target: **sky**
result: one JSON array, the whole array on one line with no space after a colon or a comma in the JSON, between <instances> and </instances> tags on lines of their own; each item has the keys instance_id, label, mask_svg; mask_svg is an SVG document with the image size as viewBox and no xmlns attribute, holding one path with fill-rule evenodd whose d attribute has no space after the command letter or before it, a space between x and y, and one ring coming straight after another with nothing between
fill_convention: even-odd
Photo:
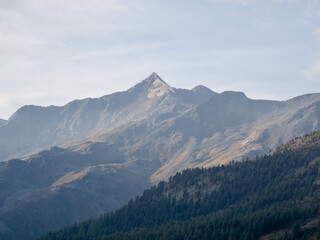
<instances>
[{"instance_id":1,"label":"sky","mask_svg":"<svg viewBox=\"0 0 320 240\"><path fill-rule=\"evenodd\" d=\"M217 92L222 92L227 90L242 91L250 98L259 99L285 100L307 93L320 92L320 0L314 0L133 0L0 0L0 118L8 119L16 110L24 105L63 105L75 99L98 97L115 92L126 90L155 72L172 87L190 89L198 85L204 85Z\"/></svg>"}]
</instances>

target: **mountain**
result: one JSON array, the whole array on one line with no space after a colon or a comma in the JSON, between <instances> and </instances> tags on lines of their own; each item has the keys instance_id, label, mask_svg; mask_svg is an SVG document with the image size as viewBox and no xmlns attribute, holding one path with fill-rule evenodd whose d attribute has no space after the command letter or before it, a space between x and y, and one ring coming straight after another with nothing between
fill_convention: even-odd
<instances>
[{"instance_id":1,"label":"mountain","mask_svg":"<svg viewBox=\"0 0 320 240\"><path fill-rule=\"evenodd\" d=\"M6 123L7 121L8 120L0 119L0 127Z\"/></svg>"},{"instance_id":2,"label":"mountain","mask_svg":"<svg viewBox=\"0 0 320 240\"><path fill-rule=\"evenodd\" d=\"M86 148L82 149L81 153L55 147L47 151L43 151L24 160L15 159L0 163L0 239L31 239L47 231L58 228L91 218L120 207L130 199L134 197L150 185L148 175L144 169L140 170L128 164L126 157L113 146L103 143L87 143Z\"/></svg>"},{"instance_id":3,"label":"mountain","mask_svg":"<svg viewBox=\"0 0 320 240\"><path fill-rule=\"evenodd\" d=\"M303 135L312 131L319 129L320 105L320 94L310 94L301 96L285 101L252 100L246 97L244 93L228 91L218 94L203 86L198 86L190 90L172 88L159 77L156 73L152 73L149 77L126 91L120 92L94 99L77 100L60 107L52 106L48 107L30 106L25 106L18 110L0 129L0 160L24 157L54 146L67 147L80 145L87 140L115 143L129 154L133 154L135 158L143 156L162 168L152 176L152 181L156 182L167 178L171 175L188 167L207 167L266 153L292 138ZM139 154L145 150L150 153ZM133 149L139 149L137 154Z\"/></svg>"},{"instance_id":4,"label":"mountain","mask_svg":"<svg viewBox=\"0 0 320 240\"><path fill-rule=\"evenodd\" d=\"M285 101L254 100L247 97L244 93L228 91L218 94L203 86L198 86L190 90L173 88L154 73L147 78L126 91L104 96L100 98L77 100L60 107L54 106L45 107L33 106L25 106L19 109L0 129L0 180L0 239L31 239L45 232L94 217L102 213L116 209L133 197L139 195L144 189L188 168L216 166L264 154L291 139L319 129L320 107L320 94L308 94Z\"/></svg>"},{"instance_id":5,"label":"mountain","mask_svg":"<svg viewBox=\"0 0 320 240\"><path fill-rule=\"evenodd\" d=\"M320 210L319 206L320 194L320 132L315 132L304 137L295 139L282 146L275 151L262 157L235 163L220 167L188 169L170 178L168 182L161 182L157 185L145 191L142 195L118 210L104 215L97 219L81 223L43 236L38 240L75 239L97 239L101 240L134 239L317 239L320 235Z\"/></svg>"},{"instance_id":6,"label":"mountain","mask_svg":"<svg viewBox=\"0 0 320 240\"><path fill-rule=\"evenodd\" d=\"M28 106L24 106L11 116L7 123L0 128L0 159L4 160L12 158L21 157L55 145L60 145L72 141L77 140L100 133L106 132L116 127L134 123L153 116L159 116L165 114L179 114L197 104L204 102L216 93L202 86L199 86L191 90L177 89L172 88L168 85L154 72L149 77L125 92L120 92L94 99L89 98L87 99L73 101L62 107L50 106L51 107Z\"/></svg>"},{"instance_id":7,"label":"mountain","mask_svg":"<svg viewBox=\"0 0 320 240\"><path fill-rule=\"evenodd\" d=\"M152 159L159 168L155 170L151 177L151 181L155 183L167 179L178 171L194 167L208 167L220 164L226 164L232 160L239 161L247 157L252 157L266 153L287 141L318 129L320 121L320 94L312 94L301 96L284 102L261 100L253 100L246 97L244 93L238 92L224 92L213 96L207 101L197 105L179 114L174 114L151 117L125 127L116 128L107 133L94 136L89 139L93 140L106 141L110 140L135 158L148 160Z\"/></svg>"},{"instance_id":8,"label":"mountain","mask_svg":"<svg viewBox=\"0 0 320 240\"><path fill-rule=\"evenodd\" d=\"M213 97L208 101L195 107L192 111L184 114L175 120L175 126L182 126L182 123L189 122L185 129L189 129L189 132L184 131L183 134L188 138L186 147L176 155L168 160L152 177L154 182L166 179L177 171L181 171L187 167L184 166L193 167L207 167L221 164L225 164L233 160L239 161L247 157L252 157L263 154L275 148L285 142L291 139L309 132L319 129L320 105L319 99L320 95L316 94L306 95L282 102L271 101L253 100L249 99L242 93L226 92ZM177 162L176 159L181 159L181 162Z\"/></svg>"}]
</instances>

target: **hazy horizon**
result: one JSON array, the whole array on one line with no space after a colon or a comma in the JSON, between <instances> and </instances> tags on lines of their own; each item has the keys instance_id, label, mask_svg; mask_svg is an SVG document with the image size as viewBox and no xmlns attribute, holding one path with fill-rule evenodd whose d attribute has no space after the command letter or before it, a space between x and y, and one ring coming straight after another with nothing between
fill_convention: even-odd
<instances>
[{"instance_id":1,"label":"hazy horizon","mask_svg":"<svg viewBox=\"0 0 320 240\"><path fill-rule=\"evenodd\" d=\"M231 0L175 1L117 0L70 1L34 0L27 1L17 0L7 1L3 0L0 9L0 71L1 77L0 118L8 119L20 106L32 104L44 106L53 105L63 105L75 99L82 99L88 97L98 97L120 91L126 90L155 72L172 87L190 89L198 85L203 85L217 92L222 92L227 90L242 91L250 98L257 99L284 100L303 94L319 92L320 86L320 24L320 2L313 0Z\"/></svg>"}]
</instances>

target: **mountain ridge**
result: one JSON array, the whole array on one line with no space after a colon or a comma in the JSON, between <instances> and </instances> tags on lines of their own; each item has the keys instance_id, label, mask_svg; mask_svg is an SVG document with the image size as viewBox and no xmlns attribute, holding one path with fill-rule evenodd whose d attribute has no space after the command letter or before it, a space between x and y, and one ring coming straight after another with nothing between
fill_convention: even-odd
<instances>
[{"instance_id":1,"label":"mountain ridge","mask_svg":"<svg viewBox=\"0 0 320 240\"><path fill-rule=\"evenodd\" d=\"M315 239L320 233L319 216L320 210L318 204L319 200L320 178L320 132L314 132L303 137L293 139L268 155L223 166L201 169L197 168L185 170L174 175L167 182L161 182L156 186L144 191L143 195L129 202L123 207L114 212L108 213L94 220L83 222L61 230L47 234L39 239L43 240L64 239L141 239L258 239L265 237L269 239Z\"/></svg>"},{"instance_id":2,"label":"mountain ridge","mask_svg":"<svg viewBox=\"0 0 320 240\"><path fill-rule=\"evenodd\" d=\"M4 125L7 121L8 120L2 119L0 119L0 126Z\"/></svg>"},{"instance_id":3,"label":"mountain ridge","mask_svg":"<svg viewBox=\"0 0 320 240\"><path fill-rule=\"evenodd\" d=\"M103 96L99 98L88 98L81 100L72 101L61 107L54 106L44 107L40 107L31 105L22 107L13 114L5 125L0 128L0 149L7 149L0 154L0 159L4 160L16 157L21 157L29 152L33 153L49 147L89 136L99 132L107 131L110 129L132 121L138 121L152 115L163 112L164 113L170 111L173 106L179 111L190 107L193 103L180 101L173 95L174 89L165 83L157 74L153 73L147 78L126 91ZM187 92L194 97L194 101L201 102L210 97L208 90L205 97L195 91L189 90L182 90L182 92ZM25 123L25 128L30 130L23 135L24 129L20 129L23 123ZM28 141L25 139L30 133L32 129L33 137ZM158 81L162 82L163 86L153 86L153 84ZM11 150L13 145L17 146ZM12 140L13 144L7 141ZM21 137L24 140L20 141ZM28 146L25 145L29 142Z\"/></svg>"},{"instance_id":4,"label":"mountain ridge","mask_svg":"<svg viewBox=\"0 0 320 240\"><path fill-rule=\"evenodd\" d=\"M97 216L102 213L117 208L131 198L137 196L145 188L167 179L177 173L189 168L218 166L264 154L291 139L319 129L320 125L320 94L310 94L284 101L256 100L248 98L244 93L231 91L216 93L203 86L198 86L190 90L173 88L168 85L158 75L154 74L125 91L99 97L73 101L61 107L47 107L25 106L18 110L15 115L0 128L0 159L19 158L14 160L0 162L0 233L7 234L14 238L17 226L21 225L18 239L30 237L78 221ZM28 226L34 226L33 232L28 231ZM21 219L22 212L26 218Z\"/></svg>"},{"instance_id":5,"label":"mountain ridge","mask_svg":"<svg viewBox=\"0 0 320 240\"><path fill-rule=\"evenodd\" d=\"M183 139L179 144L185 144L199 153L203 152L203 140L209 141L204 145L210 155L194 157L201 160L204 166L209 166L234 160L240 160L244 157L262 154L288 140L295 137L317 129L319 126L318 101L320 101L320 94L308 94L284 101L254 100L248 98L243 92L226 91L218 94L203 86L197 86L190 90L172 88L154 72L149 77L123 92L119 92L97 98L90 98L73 101L61 107L51 106L47 107L25 106L18 110L0 129L0 145L2 160L15 157L22 157L53 146L72 146L86 139L92 140L101 139L101 135L114 136L114 129L130 129L135 126L146 124L149 128L145 130L150 132L144 134L159 138L159 129ZM216 143L224 134L228 140L230 135L240 135L236 137L243 140L232 144L230 150L226 149L226 145ZM278 131L277 126L282 124L290 126L286 134L284 130ZM182 158L183 150L180 155L167 148L162 151L172 152L172 156ZM184 155L194 156L187 148ZM310 116L309 120L303 119L302 115ZM251 146L247 149L240 149L243 145ZM199 143L202 149L195 149ZM199 166L193 163L189 166ZM39 123L37 119L42 119ZM159 143L162 147L164 143Z\"/></svg>"}]
</instances>

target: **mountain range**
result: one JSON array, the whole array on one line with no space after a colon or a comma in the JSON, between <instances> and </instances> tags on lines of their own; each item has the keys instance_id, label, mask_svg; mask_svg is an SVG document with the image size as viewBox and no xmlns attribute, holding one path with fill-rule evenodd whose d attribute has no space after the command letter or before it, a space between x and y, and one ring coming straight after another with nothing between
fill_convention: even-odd
<instances>
[{"instance_id":1,"label":"mountain range","mask_svg":"<svg viewBox=\"0 0 320 240\"><path fill-rule=\"evenodd\" d=\"M0 215L0 238L11 239L31 239L45 232L87 219L117 208L142 192L145 188L168 178L177 172L189 168L215 166L264 154L291 139L319 129L320 125L320 94L308 94L285 101L255 100L247 98L244 93L231 91L217 93L203 86L198 86L190 90L172 88L155 73L152 73L149 77L126 91L104 96L100 98L77 100L60 107L54 106L45 107L33 106L23 106L6 121L0 121Z\"/></svg>"},{"instance_id":2,"label":"mountain range","mask_svg":"<svg viewBox=\"0 0 320 240\"><path fill-rule=\"evenodd\" d=\"M39 239L43 240L56 240L60 239L69 240L79 239L86 240L121 240L125 239L138 240L144 239L157 240L165 239L174 240L180 239L253 240L257 239L280 240L308 239L315 240L320 238L320 210L319 206L320 194L320 133L317 131L299 138L294 139L269 154L240 162L235 162L217 167L188 169L171 177L166 182L162 181L158 185L144 191L143 195L131 200L123 207L113 212L105 214L96 219L77 224L55 232L51 232Z\"/></svg>"},{"instance_id":3,"label":"mountain range","mask_svg":"<svg viewBox=\"0 0 320 240\"><path fill-rule=\"evenodd\" d=\"M21 157L29 154L52 146L59 145L108 132L113 129L119 127L123 128L146 119L157 116L176 115L185 111L195 105L207 101L214 93L205 87L199 86L191 90L174 89L167 85L157 74L153 73L150 77L124 92L120 92L94 99L75 100L62 107L53 106L45 107L35 106L31 105L22 107L12 115L8 121L0 127L0 148L2 149L0 159L4 160L16 157Z\"/></svg>"}]
</instances>

